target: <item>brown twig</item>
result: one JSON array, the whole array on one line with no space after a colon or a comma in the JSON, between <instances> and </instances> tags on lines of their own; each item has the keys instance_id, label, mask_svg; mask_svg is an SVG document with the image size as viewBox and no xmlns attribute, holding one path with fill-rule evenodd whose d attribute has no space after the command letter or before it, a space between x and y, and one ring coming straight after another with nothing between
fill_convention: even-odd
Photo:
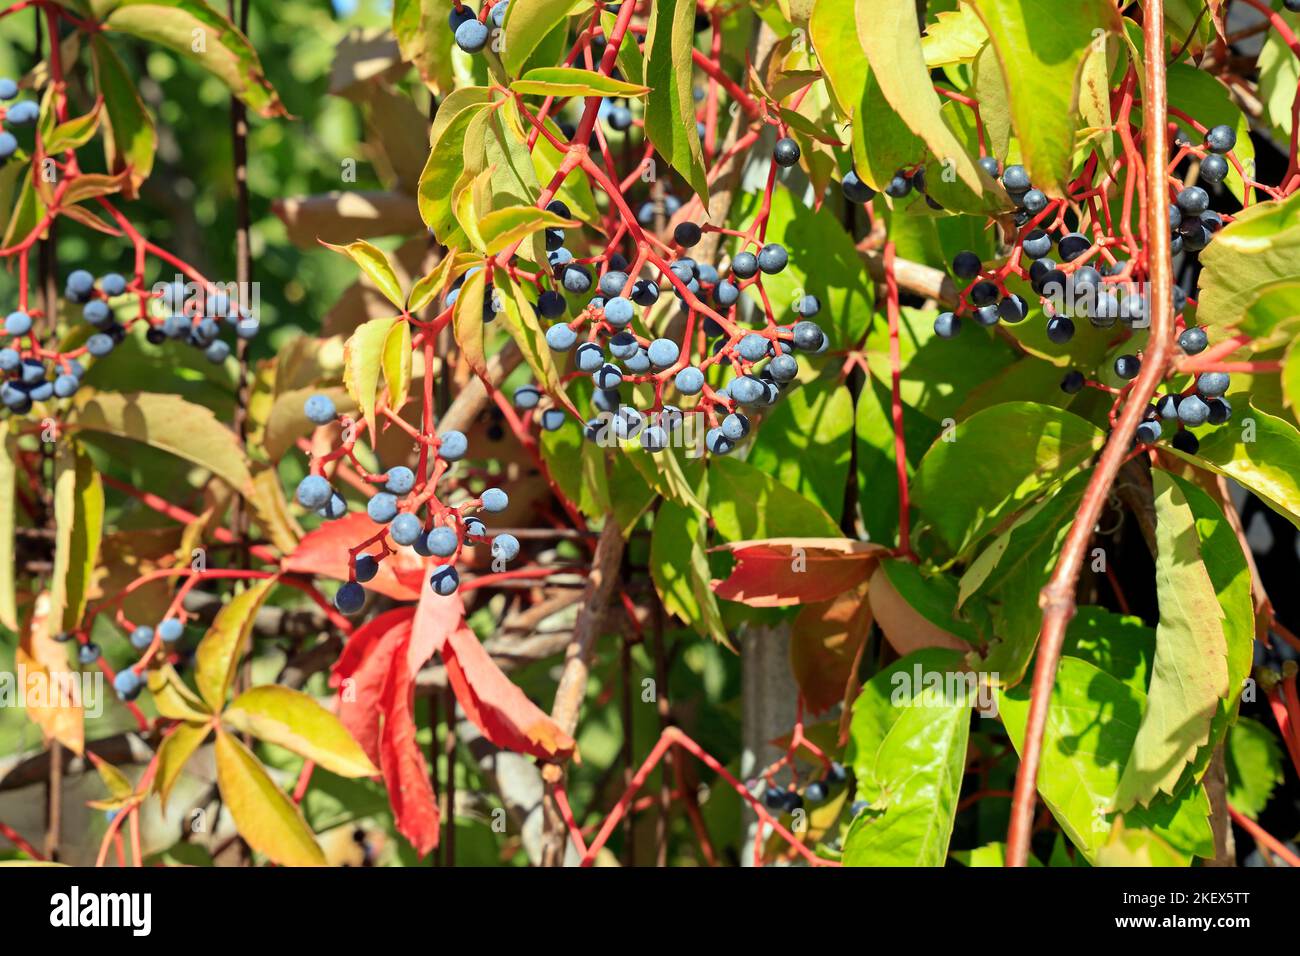
<instances>
[{"instance_id":1,"label":"brown twig","mask_svg":"<svg viewBox=\"0 0 1300 956\"><path fill-rule=\"evenodd\" d=\"M1021 762L1016 778L1005 860L1008 866L1027 866L1043 737L1066 628L1075 611L1075 590L1091 535L1148 404L1166 374L1172 350L1172 309L1170 241L1166 208L1167 114L1166 65L1162 56L1145 57L1143 109L1144 162L1147 187L1146 242L1152 319L1147 352L1120 416L1090 480L1052 576L1039 596L1043 614ZM1144 6L1144 33L1148 50L1164 48L1164 13L1161 3Z\"/></svg>"}]
</instances>

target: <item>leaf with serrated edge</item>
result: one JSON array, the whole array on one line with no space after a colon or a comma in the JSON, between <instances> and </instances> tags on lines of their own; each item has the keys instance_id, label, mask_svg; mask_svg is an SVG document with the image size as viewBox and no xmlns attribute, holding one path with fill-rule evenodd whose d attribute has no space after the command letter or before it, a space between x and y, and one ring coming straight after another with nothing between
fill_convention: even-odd
<instances>
[{"instance_id":1,"label":"leaf with serrated edge","mask_svg":"<svg viewBox=\"0 0 1300 956\"><path fill-rule=\"evenodd\" d=\"M358 327L349 338L345 346L344 384L363 416L372 437L376 434L375 422L378 386L383 368L383 360L388 337L394 324L401 321L399 317L372 319Z\"/></svg>"},{"instance_id":2,"label":"leaf with serrated edge","mask_svg":"<svg viewBox=\"0 0 1300 956\"><path fill-rule=\"evenodd\" d=\"M1117 806L1124 811L1137 804L1147 805L1159 793L1172 793L1185 766L1208 738L1212 721L1220 702L1229 692L1223 614L1204 563L1194 517L1183 491L1169 474L1158 470L1152 472L1157 524L1156 579L1160 613L1157 626L1156 655L1142 721L1116 795Z\"/></svg>"},{"instance_id":3,"label":"leaf with serrated edge","mask_svg":"<svg viewBox=\"0 0 1300 956\"><path fill-rule=\"evenodd\" d=\"M251 734L262 740L285 748L340 776L359 777L377 775L379 771L335 716L306 694L286 687L268 685L252 688L240 695L223 712L221 720L238 731Z\"/></svg>"},{"instance_id":4,"label":"leaf with serrated edge","mask_svg":"<svg viewBox=\"0 0 1300 956\"><path fill-rule=\"evenodd\" d=\"M336 252L351 258L374 283L381 293L397 308L402 308L405 300L400 281L390 260L382 250L363 240L359 240L345 245L339 245L325 242L321 244Z\"/></svg>"},{"instance_id":5,"label":"leaf with serrated edge","mask_svg":"<svg viewBox=\"0 0 1300 956\"><path fill-rule=\"evenodd\" d=\"M648 87L616 79L594 71L569 67L539 67L530 70L521 78L512 82L509 87L516 93L560 97L575 97L604 96L628 98L641 96L648 92Z\"/></svg>"},{"instance_id":6,"label":"leaf with serrated edge","mask_svg":"<svg viewBox=\"0 0 1300 956\"><path fill-rule=\"evenodd\" d=\"M170 793L186 764L206 739L213 729L209 723L181 722L164 739L158 750L158 767L154 782L154 792L158 793L164 810Z\"/></svg>"},{"instance_id":7,"label":"leaf with serrated edge","mask_svg":"<svg viewBox=\"0 0 1300 956\"><path fill-rule=\"evenodd\" d=\"M101 432L142 442L187 460L212 472L246 497L252 493L252 481L247 459L233 432L208 409L169 394L98 392L82 392L76 397L74 409L65 420L65 433L84 432Z\"/></svg>"},{"instance_id":8,"label":"leaf with serrated edge","mask_svg":"<svg viewBox=\"0 0 1300 956\"><path fill-rule=\"evenodd\" d=\"M233 597L218 613L207 633L198 646L195 656L196 662L195 681L201 697L213 711L219 711L223 706L241 657L246 647L257 613L277 582L275 577L258 581Z\"/></svg>"},{"instance_id":9,"label":"leaf with serrated edge","mask_svg":"<svg viewBox=\"0 0 1300 956\"><path fill-rule=\"evenodd\" d=\"M218 729L215 747L218 785L224 805L228 808L239 832L252 849L264 854L274 862L286 866L324 866L326 860L300 809L272 780L253 754L235 737Z\"/></svg>"}]
</instances>

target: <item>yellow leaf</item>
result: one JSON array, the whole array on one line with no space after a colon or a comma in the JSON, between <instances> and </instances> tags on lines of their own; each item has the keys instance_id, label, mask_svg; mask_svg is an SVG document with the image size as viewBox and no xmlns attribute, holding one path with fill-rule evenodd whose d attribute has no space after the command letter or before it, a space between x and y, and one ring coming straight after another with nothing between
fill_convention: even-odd
<instances>
[{"instance_id":1,"label":"yellow leaf","mask_svg":"<svg viewBox=\"0 0 1300 956\"><path fill-rule=\"evenodd\" d=\"M55 489L54 494L56 534L51 596L50 626L56 631L74 631L80 624L93 571L97 561L103 529L104 499L101 478L91 461L76 442L62 442L55 461Z\"/></svg>"},{"instance_id":2,"label":"yellow leaf","mask_svg":"<svg viewBox=\"0 0 1300 956\"><path fill-rule=\"evenodd\" d=\"M186 401L178 395L82 391L66 421L67 432L101 432L142 442L192 462L211 471L245 496L251 495L251 479L247 459L231 429L206 408Z\"/></svg>"},{"instance_id":3,"label":"yellow leaf","mask_svg":"<svg viewBox=\"0 0 1300 956\"><path fill-rule=\"evenodd\" d=\"M46 740L56 739L79 755L84 751L84 727L80 675L68 668L68 654L64 645L53 640L52 628L58 625L51 619L52 605L49 592L41 592L35 600L30 624L15 652L15 663L26 671L25 701L27 716L40 727Z\"/></svg>"},{"instance_id":4,"label":"yellow leaf","mask_svg":"<svg viewBox=\"0 0 1300 956\"><path fill-rule=\"evenodd\" d=\"M15 498L17 439L11 428L11 419L7 418L0 424L0 625L12 632L18 632L15 580Z\"/></svg>"},{"instance_id":5,"label":"yellow leaf","mask_svg":"<svg viewBox=\"0 0 1300 956\"><path fill-rule=\"evenodd\" d=\"M271 779L253 754L238 739L218 729L215 752L219 790L240 834L252 848L279 864L287 866L324 866L326 860L300 809Z\"/></svg>"},{"instance_id":6,"label":"yellow leaf","mask_svg":"<svg viewBox=\"0 0 1300 956\"><path fill-rule=\"evenodd\" d=\"M308 695L283 686L267 685L250 689L235 699L222 715L224 721L235 729L292 751L326 769L345 777L371 776L380 773L338 719Z\"/></svg>"},{"instance_id":7,"label":"yellow leaf","mask_svg":"<svg viewBox=\"0 0 1300 956\"><path fill-rule=\"evenodd\" d=\"M283 484L276 469L271 466L259 465L255 467L254 486L254 495L250 498L254 519L277 550L285 554L291 553L304 533L289 511Z\"/></svg>"},{"instance_id":8,"label":"yellow leaf","mask_svg":"<svg viewBox=\"0 0 1300 956\"><path fill-rule=\"evenodd\" d=\"M132 795L134 789L127 777L116 767L101 758L94 761L96 770L112 796L117 800L123 800Z\"/></svg>"},{"instance_id":9,"label":"yellow leaf","mask_svg":"<svg viewBox=\"0 0 1300 956\"><path fill-rule=\"evenodd\" d=\"M148 686L159 714L165 718L203 722L211 718L212 712L207 705L187 687L170 664L166 664L157 670L151 671L148 676Z\"/></svg>"},{"instance_id":10,"label":"yellow leaf","mask_svg":"<svg viewBox=\"0 0 1300 956\"><path fill-rule=\"evenodd\" d=\"M376 397L388 336L394 324L400 320L396 317L369 320L357 328L345 344L344 385L362 413L373 438L375 432L375 419Z\"/></svg>"},{"instance_id":11,"label":"yellow leaf","mask_svg":"<svg viewBox=\"0 0 1300 956\"><path fill-rule=\"evenodd\" d=\"M487 370L483 344L483 307L485 292L485 270L480 268L464 280L454 304L453 323L455 338L472 369L482 378L487 379Z\"/></svg>"},{"instance_id":12,"label":"yellow leaf","mask_svg":"<svg viewBox=\"0 0 1300 956\"><path fill-rule=\"evenodd\" d=\"M212 729L211 724L184 722L177 725L164 739L158 750L158 767L154 782L154 791L158 793L164 810L171 790L186 764L205 740Z\"/></svg>"},{"instance_id":13,"label":"yellow leaf","mask_svg":"<svg viewBox=\"0 0 1300 956\"><path fill-rule=\"evenodd\" d=\"M196 650L196 682L201 697L212 711L219 711L223 705L252 628L255 616L276 583L276 577L260 581L234 596L218 613L211 627Z\"/></svg>"},{"instance_id":14,"label":"yellow leaf","mask_svg":"<svg viewBox=\"0 0 1300 956\"><path fill-rule=\"evenodd\" d=\"M362 239L345 245L338 245L322 242L328 248L341 254L349 256L371 279L382 294L399 309L403 307L405 299L401 289L401 284L391 263L383 251Z\"/></svg>"},{"instance_id":15,"label":"yellow leaf","mask_svg":"<svg viewBox=\"0 0 1300 956\"><path fill-rule=\"evenodd\" d=\"M577 221L566 219L549 210L517 205L494 210L483 216L477 228L485 244L487 253L493 255L539 231L551 228L574 228L580 225Z\"/></svg>"},{"instance_id":16,"label":"yellow leaf","mask_svg":"<svg viewBox=\"0 0 1300 956\"><path fill-rule=\"evenodd\" d=\"M410 325L405 319L398 319L386 337L383 352L383 373L388 392L388 407L395 412L399 411L406 402L410 384L412 356Z\"/></svg>"}]
</instances>

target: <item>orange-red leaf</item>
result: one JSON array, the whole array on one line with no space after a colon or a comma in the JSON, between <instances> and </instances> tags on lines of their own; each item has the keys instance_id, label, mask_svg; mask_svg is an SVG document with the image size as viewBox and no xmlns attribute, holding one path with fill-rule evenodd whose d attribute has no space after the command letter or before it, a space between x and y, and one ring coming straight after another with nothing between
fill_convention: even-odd
<instances>
[{"instance_id":1,"label":"orange-red leaf","mask_svg":"<svg viewBox=\"0 0 1300 956\"><path fill-rule=\"evenodd\" d=\"M480 729L488 740L502 748L544 759L565 758L572 754L576 743L525 695L499 668L484 649L472 630L463 626L452 633L441 652L449 683L467 717Z\"/></svg>"},{"instance_id":2,"label":"orange-red leaf","mask_svg":"<svg viewBox=\"0 0 1300 956\"><path fill-rule=\"evenodd\" d=\"M337 711L339 719L361 746L372 762L382 767L380 758L381 722L382 712L380 707L396 651L405 649L410 637L414 612L414 607L404 606L384 613L367 622L353 632L333 669L330 684L341 692Z\"/></svg>"},{"instance_id":3,"label":"orange-red leaf","mask_svg":"<svg viewBox=\"0 0 1300 956\"><path fill-rule=\"evenodd\" d=\"M389 669L382 700L383 724L380 746L380 763L398 831L407 839L422 857L437 847L439 839L439 812L437 800L416 734L417 730L413 713L413 679L408 669L400 665L400 659Z\"/></svg>"},{"instance_id":4,"label":"orange-red leaf","mask_svg":"<svg viewBox=\"0 0 1300 956\"><path fill-rule=\"evenodd\" d=\"M757 607L775 607L827 601L855 588L868 579L879 557L888 550L880 545L848 539L822 538L775 538L765 540L734 542L721 546L733 554L736 563L727 579L713 582L713 589L719 597Z\"/></svg>"},{"instance_id":5,"label":"orange-red leaf","mask_svg":"<svg viewBox=\"0 0 1300 956\"><path fill-rule=\"evenodd\" d=\"M284 564L284 571L323 576L345 581L350 577L349 548L372 536L377 527L364 511L357 511L335 521L328 522L304 537ZM365 585L367 589L397 600L415 600L421 595L425 581L424 560L408 549L399 549L398 553L390 554L380 563L378 573Z\"/></svg>"},{"instance_id":6,"label":"orange-red leaf","mask_svg":"<svg viewBox=\"0 0 1300 956\"><path fill-rule=\"evenodd\" d=\"M800 610L791 628L790 657L791 668L807 706L815 713L824 711L845 699L847 686L855 676L855 664L859 650L870 628L872 618L870 606L866 599L866 585L860 585L855 589L847 591L830 601L806 606Z\"/></svg>"}]
</instances>

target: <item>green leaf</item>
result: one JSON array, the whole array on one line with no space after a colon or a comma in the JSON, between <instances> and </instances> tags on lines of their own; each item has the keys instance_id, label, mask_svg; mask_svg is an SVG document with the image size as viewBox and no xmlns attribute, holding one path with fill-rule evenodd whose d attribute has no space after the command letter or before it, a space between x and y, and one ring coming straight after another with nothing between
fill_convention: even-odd
<instances>
[{"instance_id":1,"label":"green leaf","mask_svg":"<svg viewBox=\"0 0 1300 956\"><path fill-rule=\"evenodd\" d=\"M344 385L364 417L371 435L377 435L375 421L378 389L390 334L396 325L402 321L399 317L372 319L358 327L345 343Z\"/></svg>"},{"instance_id":2,"label":"green leaf","mask_svg":"<svg viewBox=\"0 0 1300 956\"><path fill-rule=\"evenodd\" d=\"M1048 712L1038 779L1038 792L1072 842L1094 866L1117 824L1114 803L1122 771L1137 735L1145 695L1085 661L1066 656L1061 659ZM1213 856L1213 840L1208 821L1209 804L1202 787L1187 788L1174 800L1159 796L1149 809L1135 809L1121 816L1126 828L1144 842L1168 842L1179 848L1183 865L1194 855ZM1023 684L999 695L999 714L1017 752L1022 753L1029 702L1029 686Z\"/></svg>"},{"instance_id":3,"label":"green leaf","mask_svg":"<svg viewBox=\"0 0 1300 956\"><path fill-rule=\"evenodd\" d=\"M54 496L54 514L56 529L54 561L52 576L50 619L57 630L70 631L80 626L99 553L104 525L104 493L100 475L82 448L76 442L62 442L55 460Z\"/></svg>"},{"instance_id":4,"label":"green leaf","mask_svg":"<svg viewBox=\"0 0 1300 956\"><path fill-rule=\"evenodd\" d=\"M1103 446L1105 436L1096 426L1068 411L1028 402L995 405L954 426L950 436L942 436L926 453L918 467L912 487L913 501L924 524L958 554L1026 503L1065 482Z\"/></svg>"},{"instance_id":5,"label":"green leaf","mask_svg":"<svg viewBox=\"0 0 1300 956\"><path fill-rule=\"evenodd\" d=\"M222 720L234 729L287 749L334 773L347 777L373 776L380 772L336 717L307 695L287 687L267 685L252 688L237 697L222 714Z\"/></svg>"},{"instance_id":6,"label":"green leaf","mask_svg":"<svg viewBox=\"0 0 1300 956\"><path fill-rule=\"evenodd\" d=\"M504 34L501 55L502 64L509 76L518 76L531 55L553 29L566 19L574 4L574 0L534 0L527 2L513 0L507 10L503 24Z\"/></svg>"},{"instance_id":7,"label":"green leaf","mask_svg":"<svg viewBox=\"0 0 1300 956\"><path fill-rule=\"evenodd\" d=\"M503 270L498 272L498 282L504 281L507 294L503 296L501 313L505 326L520 349L539 386L564 406L577 414L562 387L560 374L555 365L554 355L545 342L545 332L532 305L521 286L517 284Z\"/></svg>"},{"instance_id":8,"label":"green leaf","mask_svg":"<svg viewBox=\"0 0 1300 956\"><path fill-rule=\"evenodd\" d=\"M414 64L425 82L438 88L441 92L450 94L455 83L452 59L454 35L447 27L448 3L444 0L393 0L392 30L403 59Z\"/></svg>"},{"instance_id":9,"label":"green leaf","mask_svg":"<svg viewBox=\"0 0 1300 956\"><path fill-rule=\"evenodd\" d=\"M223 707L241 658L247 648L256 615L276 584L275 577L258 581L235 595L220 610L195 652L196 667L195 680L201 698L213 712L219 712Z\"/></svg>"},{"instance_id":10,"label":"green leaf","mask_svg":"<svg viewBox=\"0 0 1300 956\"><path fill-rule=\"evenodd\" d=\"M809 22L809 29L818 64L826 77L828 89L841 117L850 117L859 108L867 78L868 68L855 32L844 28L854 18L854 0L816 0Z\"/></svg>"},{"instance_id":11,"label":"green leaf","mask_svg":"<svg viewBox=\"0 0 1300 956\"><path fill-rule=\"evenodd\" d=\"M1269 728L1255 720L1242 717L1234 724L1228 734L1225 755L1228 784L1228 803L1249 818L1256 819L1267 805L1275 789L1284 779L1281 748L1274 732Z\"/></svg>"},{"instance_id":12,"label":"green leaf","mask_svg":"<svg viewBox=\"0 0 1300 956\"><path fill-rule=\"evenodd\" d=\"M843 537L840 528L820 507L800 496L751 465L729 457L713 457L709 463L710 510L719 535L726 541L754 540L777 537Z\"/></svg>"},{"instance_id":13,"label":"green leaf","mask_svg":"<svg viewBox=\"0 0 1300 956\"><path fill-rule=\"evenodd\" d=\"M978 644L982 638L981 622L975 616L983 609L973 605L964 610L959 610L957 582L948 574L928 571L909 561L888 559L882 561L870 580L868 594L877 622L892 645L904 654L916 647L959 647Z\"/></svg>"},{"instance_id":14,"label":"green leaf","mask_svg":"<svg viewBox=\"0 0 1300 956\"><path fill-rule=\"evenodd\" d=\"M362 239L345 245L338 245L322 242L324 246L336 252L351 258L374 283L381 293L398 309L403 309L406 298L402 291L401 284L389 257L381 250Z\"/></svg>"},{"instance_id":15,"label":"green leaf","mask_svg":"<svg viewBox=\"0 0 1300 956\"><path fill-rule=\"evenodd\" d=\"M223 802L230 812L239 832L253 849L265 855L274 862L284 866L324 866L326 860L299 807L272 781L254 755L234 736L218 729L215 750L218 784Z\"/></svg>"},{"instance_id":16,"label":"green leaf","mask_svg":"<svg viewBox=\"0 0 1300 956\"><path fill-rule=\"evenodd\" d=\"M287 116L276 92L266 77L255 50L249 41L226 17L199 0L119 0L103 22L105 30L124 33L155 42L196 63L214 75L251 108L264 117Z\"/></svg>"},{"instance_id":17,"label":"green leaf","mask_svg":"<svg viewBox=\"0 0 1300 956\"><path fill-rule=\"evenodd\" d=\"M596 71L567 67L538 67L530 70L521 78L512 82L509 87L516 93L562 98L600 96L621 97L640 97L648 92L648 87L612 78Z\"/></svg>"},{"instance_id":18,"label":"green leaf","mask_svg":"<svg viewBox=\"0 0 1300 956\"><path fill-rule=\"evenodd\" d=\"M1146 707L1129 761L1125 767L1116 798L1119 808L1128 809L1136 803L1147 805L1158 793L1172 793L1184 769L1210 737L1211 723L1221 700L1228 696L1227 648L1221 607L1204 563L1195 518L1184 491L1167 472L1156 470L1152 474L1157 522L1156 580L1160 614L1156 635L1156 653Z\"/></svg>"},{"instance_id":19,"label":"green leaf","mask_svg":"<svg viewBox=\"0 0 1300 956\"><path fill-rule=\"evenodd\" d=\"M19 628L16 599L15 542L15 494L17 467L17 437L12 433L11 418L6 417L0 424L0 625L16 634Z\"/></svg>"},{"instance_id":20,"label":"green leaf","mask_svg":"<svg viewBox=\"0 0 1300 956\"><path fill-rule=\"evenodd\" d=\"M939 11L934 22L928 24L922 42L926 65L932 70L939 67L972 62L988 41L988 34L982 22L972 8L963 4L955 10Z\"/></svg>"},{"instance_id":21,"label":"green leaf","mask_svg":"<svg viewBox=\"0 0 1300 956\"><path fill-rule=\"evenodd\" d=\"M858 799L868 801L868 807L857 815L845 839L843 861L845 866L942 866L946 859L965 764L973 698L963 692L945 693L950 676L962 678L952 689L965 690L959 654L931 648L907 656L869 680L854 704L847 758L854 768Z\"/></svg>"},{"instance_id":22,"label":"green leaf","mask_svg":"<svg viewBox=\"0 0 1300 956\"><path fill-rule=\"evenodd\" d=\"M940 98L931 81L922 48L917 21L915 4L907 0L858 0L855 9L858 37L871 69L871 73L888 103L927 146L936 159L951 166L957 177L978 196L992 181L976 164L942 118Z\"/></svg>"},{"instance_id":23,"label":"green leaf","mask_svg":"<svg viewBox=\"0 0 1300 956\"><path fill-rule=\"evenodd\" d=\"M891 397L888 387L869 378L859 394L855 411L856 467L860 507L869 540L892 546L898 542L898 492L894 434L890 408ZM940 432L939 424L904 403L902 410L905 445L908 459L907 468L909 479L923 449L927 448Z\"/></svg>"},{"instance_id":24,"label":"green leaf","mask_svg":"<svg viewBox=\"0 0 1300 956\"><path fill-rule=\"evenodd\" d=\"M1012 526L992 541L969 565L961 580L961 603L977 592L987 601L991 615L993 637L979 665L982 670L998 673L1001 686L1013 686L1023 678L1037 642L1042 619L1039 597L1056 566L1062 544L1072 524L1091 472L1078 473L1059 489L1021 514Z\"/></svg>"},{"instance_id":25,"label":"green leaf","mask_svg":"<svg viewBox=\"0 0 1300 956\"><path fill-rule=\"evenodd\" d=\"M1022 160L1034 185L1054 196L1062 196L1072 168L1080 69L1089 48L1099 37L1118 27L1115 9L1107 0L1082 0L1071 5L1069 16L1062 16L1056 0L968 0L987 28L1008 90L1011 121L1020 144Z\"/></svg>"},{"instance_id":26,"label":"green leaf","mask_svg":"<svg viewBox=\"0 0 1300 956\"><path fill-rule=\"evenodd\" d=\"M838 520L844 509L844 490L850 464L854 417L853 398L848 389L835 378L817 380L795 390L769 414L747 460L753 466L776 478L781 484L820 506L834 520Z\"/></svg>"},{"instance_id":27,"label":"green leaf","mask_svg":"<svg viewBox=\"0 0 1300 956\"><path fill-rule=\"evenodd\" d=\"M471 119L465 138L464 159L465 171L472 176L485 175L490 181L491 210L513 206L535 206L541 190L515 102L509 99L501 106ZM531 243L519 249L520 257L543 265L547 262L543 235L533 234ZM489 211L487 204L475 203L480 216Z\"/></svg>"},{"instance_id":28,"label":"green leaf","mask_svg":"<svg viewBox=\"0 0 1300 956\"><path fill-rule=\"evenodd\" d=\"M154 124L137 90L133 79L111 44L101 35L92 35L90 39L96 89L104 100L104 121L101 126L106 166L111 173L119 173L129 167L133 194L152 171L157 142Z\"/></svg>"},{"instance_id":29,"label":"green leaf","mask_svg":"<svg viewBox=\"0 0 1300 956\"><path fill-rule=\"evenodd\" d=\"M148 686L156 708L161 716L169 719L202 723L210 722L213 711L184 682L171 664L165 664L161 668L148 672Z\"/></svg>"},{"instance_id":30,"label":"green leaf","mask_svg":"<svg viewBox=\"0 0 1300 956\"><path fill-rule=\"evenodd\" d=\"M411 331L410 324L405 318L399 318L389 332L383 347L382 364L385 384L388 395L388 406L394 411L400 411L406 401L411 380L412 364Z\"/></svg>"},{"instance_id":31,"label":"green leaf","mask_svg":"<svg viewBox=\"0 0 1300 956\"><path fill-rule=\"evenodd\" d=\"M463 170L463 150L468 129L471 123L488 104L489 90L480 87L458 89L449 94L440 106L430 133L430 154L419 180L417 199L422 219L442 244L450 245L458 230L452 199L454 188Z\"/></svg>"},{"instance_id":32,"label":"green leaf","mask_svg":"<svg viewBox=\"0 0 1300 956\"><path fill-rule=\"evenodd\" d=\"M666 610L680 618L700 633L726 646L730 644L712 588L706 545L707 530L702 513L665 499L655 512L650 549L650 569L653 581ZM703 484L696 494L707 494L707 486Z\"/></svg>"},{"instance_id":33,"label":"green leaf","mask_svg":"<svg viewBox=\"0 0 1300 956\"><path fill-rule=\"evenodd\" d=\"M88 143L98 130L101 117L101 106L97 103L89 113L68 120L55 126L43 143L48 155L56 155L70 149L75 150Z\"/></svg>"},{"instance_id":34,"label":"green leaf","mask_svg":"<svg viewBox=\"0 0 1300 956\"><path fill-rule=\"evenodd\" d=\"M1300 271L1296 264L1300 251L1300 192L1281 200L1260 202L1241 211L1215 238L1200 255L1202 269L1198 281L1198 321L1217 338L1238 327L1257 338L1268 334L1279 322L1293 320L1297 313L1291 308L1300 297L1295 290ZM1262 300L1276 282L1285 295L1281 309L1267 309L1262 317L1255 314L1265 304Z\"/></svg>"},{"instance_id":35,"label":"green leaf","mask_svg":"<svg viewBox=\"0 0 1300 956\"><path fill-rule=\"evenodd\" d=\"M1300 528L1300 432L1288 422L1248 405L1235 413L1234 420L1226 425L1210 429L1200 438L1200 446L1195 456L1171 448L1174 454L1233 479L1252 491L1274 510Z\"/></svg>"},{"instance_id":36,"label":"green leaf","mask_svg":"<svg viewBox=\"0 0 1300 956\"><path fill-rule=\"evenodd\" d=\"M1063 654L1091 664L1127 686L1140 695L1145 696L1155 654L1155 631L1135 616L1118 614L1097 606L1085 605L1078 608L1067 628Z\"/></svg>"},{"instance_id":37,"label":"green leaf","mask_svg":"<svg viewBox=\"0 0 1300 956\"><path fill-rule=\"evenodd\" d=\"M678 0L654 0L644 44L646 71L644 79L651 92L647 95L644 122L646 135L662 157L686 179L707 210L709 201L708 187L693 98L693 62L695 6Z\"/></svg>"}]
</instances>

